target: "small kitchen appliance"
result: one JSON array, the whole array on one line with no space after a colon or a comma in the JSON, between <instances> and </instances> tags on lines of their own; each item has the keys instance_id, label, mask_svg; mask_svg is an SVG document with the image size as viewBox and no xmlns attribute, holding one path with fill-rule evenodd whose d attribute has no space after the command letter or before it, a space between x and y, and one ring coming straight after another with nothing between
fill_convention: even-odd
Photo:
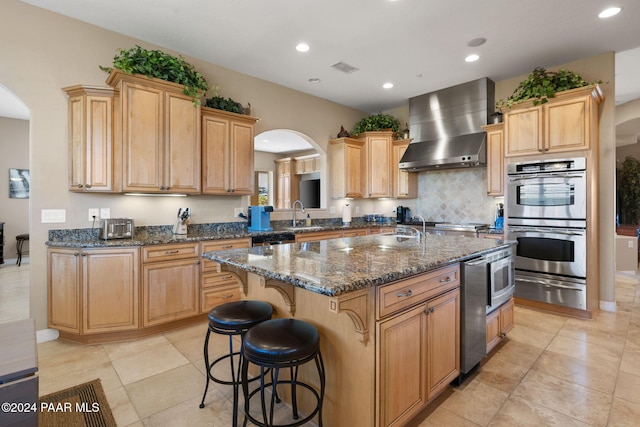
<instances>
[{"instance_id":1,"label":"small kitchen appliance","mask_svg":"<svg viewBox=\"0 0 640 427\"><path fill-rule=\"evenodd\" d=\"M270 224L270 213L273 212L273 206L249 206L248 209L249 216L248 217L249 224L248 229L250 231L272 231Z\"/></svg>"},{"instance_id":2,"label":"small kitchen appliance","mask_svg":"<svg viewBox=\"0 0 640 427\"><path fill-rule=\"evenodd\" d=\"M188 208L185 209L179 208L176 222L173 228L173 234L183 235L187 235L187 221L190 216L190 209Z\"/></svg>"},{"instance_id":3,"label":"small kitchen appliance","mask_svg":"<svg viewBox=\"0 0 640 427\"><path fill-rule=\"evenodd\" d=\"M411 213L411 209L409 207L397 206L396 211L396 222L399 223L407 223L411 222L412 217Z\"/></svg>"},{"instance_id":4,"label":"small kitchen appliance","mask_svg":"<svg viewBox=\"0 0 640 427\"><path fill-rule=\"evenodd\" d=\"M116 239L132 238L134 233L134 223L133 219L127 218L109 218L109 219L100 219L100 238L105 240Z\"/></svg>"},{"instance_id":5,"label":"small kitchen appliance","mask_svg":"<svg viewBox=\"0 0 640 427\"><path fill-rule=\"evenodd\" d=\"M498 203L497 205L496 203L495 222L495 228L498 230L503 230L504 226L504 207L503 203Z\"/></svg>"}]
</instances>

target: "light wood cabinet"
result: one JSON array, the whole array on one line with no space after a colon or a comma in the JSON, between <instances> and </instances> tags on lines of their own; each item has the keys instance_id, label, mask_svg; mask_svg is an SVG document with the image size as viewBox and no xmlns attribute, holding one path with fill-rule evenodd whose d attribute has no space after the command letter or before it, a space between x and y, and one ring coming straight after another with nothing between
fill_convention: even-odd
<instances>
[{"instance_id":1,"label":"light wood cabinet","mask_svg":"<svg viewBox=\"0 0 640 427\"><path fill-rule=\"evenodd\" d=\"M184 243L143 247L142 284L142 326L145 327L157 325L194 316L200 313L199 296L199 276L200 264L198 243Z\"/></svg>"},{"instance_id":2,"label":"light wood cabinet","mask_svg":"<svg viewBox=\"0 0 640 427\"><path fill-rule=\"evenodd\" d=\"M504 196L504 177L505 173L504 166L504 123L482 126L486 130L487 140L487 194L491 196Z\"/></svg>"},{"instance_id":3,"label":"light wood cabinet","mask_svg":"<svg viewBox=\"0 0 640 427\"><path fill-rule=\"evenodd\" d=\"M295 175L305 174L320 172L320 159L318 154L306 156L296 157L293 159L295 167Z\"/></svg>"},{"instance_id":4,"label":"light wood cabinet","mask_svg":"<svg viewBox=\"0 0 640 427\"><path fill-rule=\"evenodd\" d=\"M319 232L311 232L299 234L295 235L295 243L302 242L309 242L325 240L337 238L342 238L342 231L321 231Z\"/></svg>"},{"instance_id":5,"label":"light wood cabinet","mask_svg":"<svg viewBox=\"0 0 640 427\"><path fill-rule=\"evenodd\" d=\"M276 209L291 209L293 202L299 198L299 177L294 173L295 167L293 159L289 157L275 160L276 166Z\"/></svg>"},{"instance_id":6,"label":"light wood cabinet","mask_svg":"<svg viewBox=\"0 0 640 427\"><path fill-rule=\"evenodd\" d=\"M558 93L546 103L534 107L531 101L516 105L505 116L506 157L555 153L590 149L593 141L598 141L598 105L604 98L599 86L569 90Z\"/></svg>"},{"instance_id":7,"label":"light wood cabinet","mask_svg":"<svg viewBox=\"0 0 640 427\"><path fill-rule=\"evenodd\" d=\"M512 298L507 302L505 303L497 309L487 315L486 332L486 351L488 353L499 343L505 338L507 333L514 327L514 299Z\"/></svg>"},{"instance_id":8,"label":"light wood cabinet","mask_svg":"<svg viewBox=\"0 0 640 427\"><path fill-rule=\"evenodd\" d=\"M138 75L130 75L114 69L106 82L116 89L116 107L114 136L122 151L122 191L127 192L200 194L201 182L200 106L195 104L190 96L184 95L182 85Z\"/></svg>"},{"instance_id":9,"label":"light wood cabinet","mask_svg":"<svg viewBox=\"0 0 640 427\"><path fill-rule=\"evenodd\" d=\"M395 140L392 144L392 156L391 160L392 180L392 193L391 197L396 198L416 198L418 195L418 187L417 183L418 177L418 173L411 173L405 170L399 168L399 163L408 147L411 139L406 139L404 140Z\"/></svg>"},{"instance_id":10,"label":"light wood cabinet","mask_svg":"<svg viewBox=\"0 0 640 427\"><path fill-rule=\"evenodd\" d=\"M366 132L357 136L365 141L366 161L365 167L366 173L366 190L365 197L374 198L387 197L391 197L391 182L392 142L395 136L395 132Z\"/></svg>"},{"instance_id":11,"label":"light wood cabinet","mask_svg":"<svg viewBox=\"0 0 640 427\"><path fill-rule=\"evenodd\" d=\"M331 198L363 198L365 190L366 171L365 164L366 160L365 141L363 140L345 137L331 140L329 142L329 160L330 172Z\"/></svg>"},{"instance_id":12,"label":"light wood cabinet","mask_svg":"<svg viewBox=\"0 0 640 427\"><path fill-rule=\"evenodd\" d=\"M376 333L376 392L378 404L377 426L397 426L405 424L446 388L453 379L458 376L460 367L460 315L459 270L457 265L437 270L402 281L382 286L378 289Z\"/></svg>"},{"instance_id":13,"label":"light wood cabinet","mask_svg":"<svg viewBox=\"0 0 640 427\"><path fill-rule=\"evenodd\" d=\"M343 230L342 235L342 237L350 237L365 236L369 234L369 229L365 228L360 228L362 229L355 229Z\"/></svg>"},{"instance_id":14,"label":"light wood cabinet","mask_svg":"<svg viewBox=\"0 0 640 427\"><path fill-rule=\"evenodd\" d=\"M202 193L214 195L251 195L254 191L254 126L257 118L210 108L202 107L202 171Z\"/></svg>"},{"instance_id":15,"label":"light wood cabinet","mask_svg":"<svg viewBox=\"0 0 640 427\"><path fill-rule=\"evenodd\" d=\"M134 330L139 326L138 298L139 248L81 249L72 249L50 248L48 254L49 327L76 334L90 334Z\"/></svg>"},{"instance_id":16,"label":"light wood cabinet","mask_svg":"<svg viewBox=\"0 0 640 427\"><path fill-rule=\"evenodd\" d=\"M112 129L112 122L114 90L110 88L77 85L62 89L69 95L68 106L69 162L69 190L81 192L110 192L114 190L113 161L114 151Z\"/></svg>"},{"instance_id":17,"label":"light wood cabinet","mask_svg":"<svg viewBox=\"0 0 640 427\"><path fill-rule=\"evenodd\" d=\"M239 301L241 298L240 288L241 284L237 280L236 276L228 272L217 272L219 263L206 259L202 259L200 274L200 313L207 313L214 307L220 304L233 301ZM201 253L219 250L242 248L247 248L251 247L251 239L234 239L232 240L221 240L201 243Z\"/></svg>"}]
</instances>

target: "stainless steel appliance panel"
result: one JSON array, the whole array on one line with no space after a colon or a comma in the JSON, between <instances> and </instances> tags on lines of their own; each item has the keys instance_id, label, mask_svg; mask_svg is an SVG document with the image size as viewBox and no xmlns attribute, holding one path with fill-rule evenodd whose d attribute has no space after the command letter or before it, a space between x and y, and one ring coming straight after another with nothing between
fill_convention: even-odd
<instances>
[{"instance_id":1,"label":"stainless steel appliance panel","mask_svg":"<svg viewBox=\"0 0 640 427\"><path fill-rule=\"evenodd\" d=\"M515 281L516 285L515 296L519 298L543 302L582 310L586 310L586 280L582 279L562 277L539 273L516 271Z\"/></svg>"},{"instance_id":2,"label":"stainless steel appliance panel","mask_svg":"<svg viewBox=\"0 0 640 427\"><path fill-rule=\"evenodd\" d=\"M460 369L463 374L469 373L486 355L486 309L488 298L488 294L486 260L478 258L461 264L461 275L462 279L461 290L461 348Z\"/></svg>"},{"instance_id":3,"label":"stainless steel appliance panel","mask_svg":"<svg viewBox=\"0 0 640 427\"><path fill-rule=\"evenodd\" d=\"M518 270L525 270L543 273L586 278L586 229L557 228L553 227L517 226L508 225L508 239L518 242L515 261Z\"/></svg>"}]
</instances>

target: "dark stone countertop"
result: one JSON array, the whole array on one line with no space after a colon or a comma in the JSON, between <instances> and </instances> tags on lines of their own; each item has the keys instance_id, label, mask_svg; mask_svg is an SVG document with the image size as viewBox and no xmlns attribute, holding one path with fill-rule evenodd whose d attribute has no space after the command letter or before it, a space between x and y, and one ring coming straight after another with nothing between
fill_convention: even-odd
<instances>
[{"instance_id":1,"label":"dark stone countertop","mask_svg":"<svg viewBox=\"0 0 640 427\"><path fill-rule=\"evenodd\" d=\"M203 257L272 279L279 280L310 291L330 296L335 296L351 291L389 283L474 257L478 255L514 244L495 239L480 239L458 236L446 236L428 235L422 240L411 237L397 237L393 235L371 235L360 237L333 239L316 242L300 243L209 252L204 253Z\"/></svg>"}]
</instances>

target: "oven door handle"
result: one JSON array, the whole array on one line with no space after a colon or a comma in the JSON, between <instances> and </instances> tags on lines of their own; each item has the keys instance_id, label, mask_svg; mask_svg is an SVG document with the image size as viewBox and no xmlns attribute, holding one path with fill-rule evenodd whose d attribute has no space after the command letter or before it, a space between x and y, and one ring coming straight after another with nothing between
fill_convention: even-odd
<instances>
[{"instance_id":1,"label":"oven door handle","mask_svg":"<svg viewBox=\"0 0 640 427\"><path fill-rule=\"evenodd\" d=\"M509 178L511 182L517 181L530 180L534 179L547 178L584 178L584 173L549 173L541 174L535 173L537 174L525 175L518 175L510 176Z\"/></svg>"},{"instance_id":2,"label":"oven door handle","mask_svg":"<svg viewBox=\"0 0 640 427\"><path fill-rule=\"evenodd\" d=\"M581 236L585 235L585 231L580 231L560 229L543 228L535 227L528 228L514 227L509 227L509 231L514 233L537 232L539 233L558 234L576 236Z\"/></svg>"},{"instance_id":3,"label":"oven door handle","mask_svg":"<svg viewBox=\"0 0 640 427\"><path fill-rule=\"evenodd\" d=\"M516 282L521 281L519 282L524 282L542 285L545 287L550 288L559 288L576 291L582 292L582 289L580 289L573 287L564 285L547 283L546 281L540 280L531 279L520 277L516 278Z\"/></svg>"}]
</instances>

